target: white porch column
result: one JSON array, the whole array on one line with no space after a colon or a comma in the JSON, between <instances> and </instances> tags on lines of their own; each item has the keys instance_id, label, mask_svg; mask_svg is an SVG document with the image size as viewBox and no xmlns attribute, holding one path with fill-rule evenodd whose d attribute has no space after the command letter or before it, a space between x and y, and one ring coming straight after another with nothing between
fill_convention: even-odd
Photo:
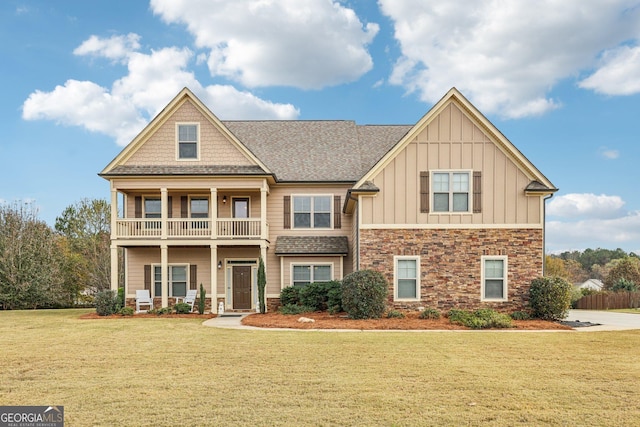
<instances>
[{"instance_id":1,"label":"white porch column","mask_svg":"<svg viewBox=\"0 0 640 427\"><path fill-rule=\"evenodd\" d=\"M113 186L113 182L111 185L111 200L110 209L111 219L110 223L111 229L111 238L117 238L117 220L118 216L117 197L117 190Z\"/></svg>"},{"instance_id":2,"label":"white porch column","mask_svg":"<svg viewBox=\"0 0 640 427\"><path fill-rule=\"evenodd\" d=\"M268 239L267 218L267 185L265 180L261 189L261 239L264 240Z\"/></svg>"},{"instance_id":3,"label":"white porch column","mask_svg":"<svg viewBox=\"0 0 640 427\"><path fill-rule=\"evenodd\" d=\"M168 195L167 188L161 188L161 239L167 239L167 233L168 203Z\"/></svg>"},{"instance_id":4,"label":"white porch column","mask_svg":"<svg viewBox=\"0 0 640 427\"><path fill-rule=\"evenodd\" d=\"M161 244L161 279L162 299L161 301L162 307L168 307L168 292L169 288L168 283L168 248L167 244Z\"/></svg>"},{"instance_id":5,"label":"white porch column","mask_svg":"<svg viewBox=\"0 0 640 427\"><path fill-rule=\"evenodd\" d=\"M110 277L110 289L117 292L118 288L118 248L116 244L112 244L110 250L111 248L111 254ZM126 291L126 282L125 284L125 293Z\"/></svg>"},{"instance_id":6,"label":"white porch column","mask_svg":"<svg viewBox=\"0 0 640 427\"><path fill-rule=\"evenodd\" d=\"M263 261L264 265L264 269L266 282L264 291L265 311L266 313L267 309L267 293L268 295L267 288L268 280L267 257L267 249L266 245L263 240L261 244L260 251L260 255Z\"/></svg>"},{"instance_id":7,"label":"white porch column","mask_svg":"<svg viewBox=\"0 0 640 427\"><path fill-rule=\"evenodd\" d=\"M217 220L218 216L217 195L217 188L210 188L211 195L210 208L211 213L210 214L212 226L211 231L211 239L217 239Z\"/></svg>"},{"instance_id":8,"label":"white porch column","mask_svg":"<svg viewBox=\"0 0 640 427\"><path fill-rule=\"evenodd\" d=\"M210 257L211 261L211 276L210 280L211 284L211 291L210 295L211 301L211 313L217 313L217 284L218 270L217 266L218 262L217 251L217 244L211 244L211 253Z\"/></svg>"}]
</instances>

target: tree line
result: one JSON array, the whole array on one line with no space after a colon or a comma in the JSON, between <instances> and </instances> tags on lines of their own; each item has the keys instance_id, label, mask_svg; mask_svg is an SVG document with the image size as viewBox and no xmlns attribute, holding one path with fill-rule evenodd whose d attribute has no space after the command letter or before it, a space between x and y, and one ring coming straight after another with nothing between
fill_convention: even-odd
<instances>
[{"instance_id":1,"label":"tree line","mask_svg":"<svg viewBox=\"0 0 640 427\"><path fill-rule=\"evenodd\" d=\"M0 309L19 309L51 307L71 307L83 302L83 297L110 288L110 205L105 199L84 199L67 207L56 220L53 228L38 218L37 209L30 203L0 204Z\"/></svg>"}]
</instances>

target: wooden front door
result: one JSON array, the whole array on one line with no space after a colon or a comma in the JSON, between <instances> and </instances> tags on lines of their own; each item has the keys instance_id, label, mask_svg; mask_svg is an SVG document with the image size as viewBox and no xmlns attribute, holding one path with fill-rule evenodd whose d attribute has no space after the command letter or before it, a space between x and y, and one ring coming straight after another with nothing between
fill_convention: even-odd
<instances>
[{"instance_id":1,"label":"wooden front door","mask_svg":"<svg viewBox=\"0 0 640 427\"><path fill-rule=\"evenodd\" d=\"M245 309L251 309L251 266L233 266L233 308L242 310Z\"/></svg>"}]
</instances>

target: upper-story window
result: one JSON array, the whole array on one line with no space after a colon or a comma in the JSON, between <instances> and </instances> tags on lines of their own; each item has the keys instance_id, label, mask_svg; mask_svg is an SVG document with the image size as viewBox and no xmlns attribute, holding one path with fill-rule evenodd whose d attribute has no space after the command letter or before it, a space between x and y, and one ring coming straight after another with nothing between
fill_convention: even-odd
<instances>
[{"instance_id":1,"label":"upper-story window","mask_svg":"<svg viewBox=\"0 0 640 427\"><path fill-rule=\"evenodd\" d=\"M144 218L161 218L161 202L160 198L144 198Z\"/></svg>"},{"instance_id":2,"label":"upper-story window","mask_svg":"<svg viewBox=\"0 0 640 427\"><path fill-rule=\"evenodd\" d=\"M460 172L456 171L448 172L439 172L432 172L432 190L433 212L470 212L470 172Z\"/></svg>"},{"instance_id":3,"label":"upper-story window","mask_svg":"<svg viewBox=\"0 0 640 427\"><path fill-rule=\"evenodd\" d=\"M331 196L322 196L316 195L314 196L293 196L293 222L294 228L331 228Z\"/></svg>"},{"instance_id":4,"label":"upper-story window","mask_svg":"<svg viewBox=\"0 0 640 427\"><path fill-rule=\"evenodd\" d=\"M183 159L192 160L198 158L198 141L199 133L197 124L177 124L178 142L178 159Z\"/></svg>"},{"instance_id":5,"label":"upper-story window","mask_svg":"<svg viewBox=\"0 0 640 427\"><path fill-rule=\"evenodd\" d=\"M191 198L190 203L191 218L208 218L209 214L209 202L207 198Z\"/></svg>"}]
</instances>

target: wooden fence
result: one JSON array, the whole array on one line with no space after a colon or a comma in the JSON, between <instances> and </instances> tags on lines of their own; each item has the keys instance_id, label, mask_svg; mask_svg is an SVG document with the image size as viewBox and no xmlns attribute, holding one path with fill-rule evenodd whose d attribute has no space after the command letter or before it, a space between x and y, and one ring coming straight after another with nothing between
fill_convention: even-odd
<instances>
[{"instance_id":1,"label":"wooden fence","mask_svg":"<svg viewBox=\"0 0 640 427\"><path fill-rule=\"evenodd\" d=\"M614 293L602 293L584 296L576 303L576 309L598 310L615 309L638 308L640 305L640 292L618 292Z\"/></svg>"}]
</instances>

